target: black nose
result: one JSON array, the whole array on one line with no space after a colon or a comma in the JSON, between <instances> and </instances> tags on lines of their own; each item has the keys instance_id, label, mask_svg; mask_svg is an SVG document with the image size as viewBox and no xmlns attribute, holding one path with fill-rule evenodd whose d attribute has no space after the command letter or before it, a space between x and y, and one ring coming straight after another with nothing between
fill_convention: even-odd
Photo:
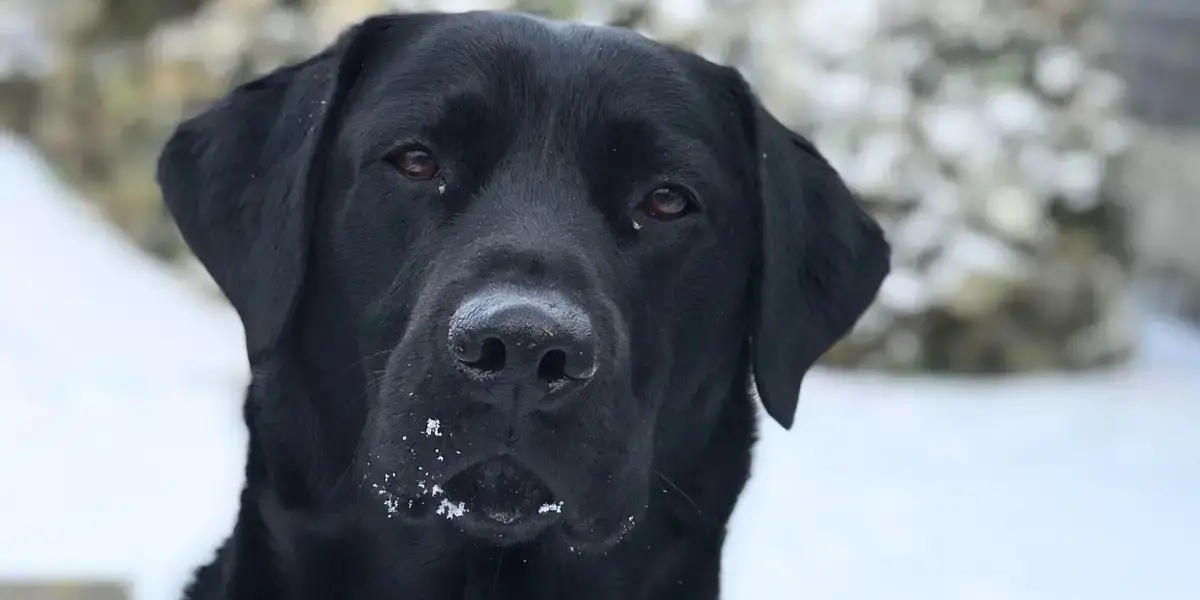
<instances>
[{"instance_id":1,"label":"black nose","mask_svg":"<svg viewBox=\"0 0 1200 600\"><path fill-rule=\"evenodd\" d=\"M488 292L471 297L461 305L450 319L449 342L452 356L471 373L487 378L502 376L515 383L539 383L553 389L572 382L580 382L593 376L596 370L596 341L590 318L582 308L559 294L506 291Z\"/></svg>"}]
</instances>

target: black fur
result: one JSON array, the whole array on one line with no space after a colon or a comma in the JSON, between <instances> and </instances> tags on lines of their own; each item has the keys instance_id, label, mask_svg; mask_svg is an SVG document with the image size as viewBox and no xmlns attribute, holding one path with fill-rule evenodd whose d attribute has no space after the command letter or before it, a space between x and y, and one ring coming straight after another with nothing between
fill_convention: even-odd
<instances>
[{"instance_id":1,"label":"black fur","mask_svg":"<svg viewBox=\"0 0 1200 600\"><path fill-rule=\"evenodd\" d=\"M749 472L755 429L750 373L770 416L790 427L804 373L860 317L888 270L889 245L816 149L768 115L736 72L623 30L570 25L516 14L478 13L377 16L351 29L325 53L242 86L176 131L159 160L159 182L183 235L237 310L244 324L253 377L244 409L251 442L236 529L185 593L189 599L698 600L717 598L724 528ZM586 314L598 340L595 376L556 391L498 378L485 386L456 362L446 340L451 314L468 298L497 283L557 295ZM520 527L489 525L464 502L466 516L436 513L456 475L501 453L522 465L561 506L561 512ZM648 218L643 199L662 184L694 196L693 211L673 221ZM433 150L441 171L430 181L404 177L396 168L397 149L416 142Z\"/></svg>"}]
</instances>

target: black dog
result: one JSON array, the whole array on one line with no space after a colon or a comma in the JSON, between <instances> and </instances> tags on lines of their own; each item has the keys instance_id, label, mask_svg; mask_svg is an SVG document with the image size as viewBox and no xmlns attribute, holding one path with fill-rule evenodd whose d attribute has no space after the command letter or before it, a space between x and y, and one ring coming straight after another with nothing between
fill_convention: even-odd
<instances>
[{"instance_id":1,"label":"black dog","mask_svg":"<svg viewBox=\"0 0 1200 600\"><path fill-rule=\"evenodd\" d=\"M186 596L195 599L664 600L717 598L724 528L748 475L755 425L752 384L772 418L790 427L804 372L860 317L889 270L889 248L881 233L816 149L764 112L737 72L623 30L557 23L519 14L481 13L377 16L353 28L318 56L244 85L178 129L161 156L158 181L184 236L238 311L244 325L253 378L244 409L251 442L237 525L211 564L200 569Z\"/></svg>"}]
</instances>

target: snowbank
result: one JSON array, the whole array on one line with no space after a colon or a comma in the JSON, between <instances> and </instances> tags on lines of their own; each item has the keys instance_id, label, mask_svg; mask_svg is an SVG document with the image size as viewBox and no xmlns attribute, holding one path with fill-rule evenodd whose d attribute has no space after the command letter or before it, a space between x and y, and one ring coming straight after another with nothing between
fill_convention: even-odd
<instances>
[{"instance_id":1,"label":"snowbank","mask_svg":"<svg viewBox=\"0 0 1200 600\"><path fill-rule=\"evenodd\" d=\"M26 148L10 138L0 138L0 374L0 578L64 576L134 579L143 599L174 598L181 579L193 563L207 557L232 520L231 503L240 484L244 439L237 410L246 371L239 359L241 331L231 311L194 293L154 262L131 247L74 198Z\"/></svg>"},{"instance_id":2,"label":"snowbank","mask_svg":"<svg viewBox=\"0 0 1200 600\"><path fill-rule=\"evenodd\" d=\"M1200 597L1200 399L1200 336L1151 320L1144 329L1146 350L1136 366L1124 372L1084 378L1047 377L998 382L911 380L822 372L810 376L794 432L765 423L754 477L732 523L726 568L726 597L735 600L795 599L816 600L1193 600ZM0 579L63 576L131 579L139 600L173 600L190 568L206 558L231 525L245 440L237 417L243 380L240 328L227 308L199 297L155 263L135 252L77 202L22 145L0 136L0 482Z\"/></svg>"}]
</instances>

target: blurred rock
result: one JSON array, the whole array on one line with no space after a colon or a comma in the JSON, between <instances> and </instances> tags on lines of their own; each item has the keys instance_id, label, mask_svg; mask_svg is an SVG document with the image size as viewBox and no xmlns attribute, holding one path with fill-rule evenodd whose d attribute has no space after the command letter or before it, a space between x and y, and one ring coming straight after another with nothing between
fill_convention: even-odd
<instances>
[{"instance_id":1,"label":"blurred rock","mask_svg":"<svg viewBox=\"0 0 1200 600\"><path fill-rule=\"evenodd\" d=\"M128 584L108 583L92 583L68 581L25 582L0 581L0 599L7 600L129 600L131 596Z\"/></svg>"},{"instance_id":2,"label":"blurred rock","mask_svg":"<svg viewBox=\"0 0 1200 600\"><path fill-rule=\"evenodd\" d=\"M1180 312L1200 325L1200 237L1195 234L1195 224L1200 222L1200 143L1200 103L1196 99L1200 89L1200 4L1192 0L1108 0L1110 20L1115 33L1114 52L1118 72L1130 82L1130 112L1137 122L1131 133L1133 148L1119 168L1114 191L1128 204L1131 221L1131 244L1136 256L1140 275L1152 284L1153 297L1163 308Z\"/></svg>"},{"instance_id":3,"label":"blurred rock","mask_svg":"<svg viewBox=\"0 0 1200 600\"><path fill-rule=\"evenodd\" d=\"M1128 126L1122 115L1123 86L1104 64L1105 30L1096 24L1094 3L1082 0L417 0L108 0L137 16L135 28L90 0L14 0L26 7L23 18L0 16L0 30L26 31L39 23L54 35L43 48L34 36L0 49L0 79L22 99L2 115L8 124L31 137L56 164L144 246L167 257L184 255L153 185L153 159L174 124L237 82L318 50L349 24L380 10L513 8L626 26L741 69L778 117L813 138L885 226L895 245L895 272L858 328L827 356L827 363L899 370L994 372L1085 368L1122 361L1133 349L1126 304L1127 268L1118 202L1106 191L1111 165L1128 149Z\"/></svg>"}]
</instances>

